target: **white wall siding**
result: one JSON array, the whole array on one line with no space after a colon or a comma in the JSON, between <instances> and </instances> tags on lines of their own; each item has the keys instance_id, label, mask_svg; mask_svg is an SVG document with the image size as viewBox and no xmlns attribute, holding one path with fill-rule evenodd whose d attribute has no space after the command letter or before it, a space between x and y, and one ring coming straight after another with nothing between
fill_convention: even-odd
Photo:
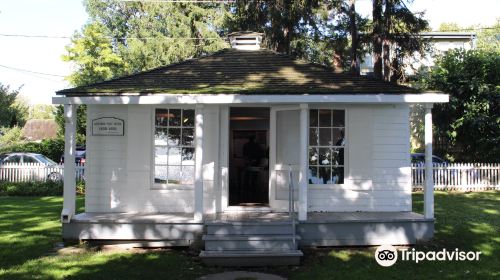
<instances>
[{"instance_id":1,"label":"white wall siding","mask_svg":"<svg viewBox=\"0 0 500 280\"><path fill-rule=\"evenodd\" d=\"M86 175L87 179L86 212L193 212L194 202L194 189L189 186L177 189L158 189L152 188L153 152L152 144L153 126L152 121L154 110L154 106L134 105L88 105L87 152L87 166ZM204 165L203 170L205 211L213 212L215 208L214 197L214 168L218 158L218 149L204 149ZM100 117L111 117L122 118L125 122L125 136L92 136L90 132L91 120ZM218 147L218 127L213 125L218 123L218 106L208 106L204 109L206 113L206 127L204 135L207 147Z\"/></svg>"},{"instance_id":2,"label":"white wall siding","mask_svg":"<svg viewBox=\"0 0 500 280\"><path fill-rule=\"evenodd\" d=\"M123 186L127 185L127 156L125 151L127 150L127 129L125 126L125 136L92 136L91 131L92 129L91 124L93 119L104 117L114 117L123 119L127 125L128 115L127 106L115 106L107 105L93 106L89 105L87 108L87 131L86 146L87 152L86 157L87 161L86 174L86 193L85 208L86 212L107 212L122 207L120 199L121 194L118 190Z\"/></svg>"},{"instance_id":3,"label":"white wall siding","mask_svg":"<svg viewBox=\"0 0 500 280\"><path fill-rule=\"evenodd\" d=\"M384 194L384 202L380 204L390 208L389 211L411 211L411 180L410 157L409 105L396 105L394 106L380 106L374 107L373 113L374 117L373 119L377 129L373 130L373 174L373 190Z\"/></svg>"},{"instance_id":4,"label":"white wall siding","mask_svg":"<svg viewBox=\"0 0 500 280\"><path fill-rule=\"evenodd\" d=\"M190 213L194 211L194 185L176 189L152 189L153 155L153 123L154 105L88 105L87 154L86 177L87 181L86 212L183 212ZM408 121L409 107L405 105L346 105L346 127L347 145L345 155L345 183L341 185L310 185L308 189L308 211L411 211L411 175L409 149L409 125ZM228 147L221 146L220 129L221 125L219 105L204 105L203 167L204 199L204 213L211 213L223 208L221 169ZM91 120L100 117L116 117L125 120L125 136L91 136Z\"/></svg>"},{"instance_id":5,"label":"white wall siding","mask_svg":"<svg viewBox=\"0 0 500 280\"><path fill-rule=\"evenodd\" d=\"M347 135L346 171L345 183L341 185L309 185L308 202L309 211L411 211L411 192L409 163L409 127L408 118L409 110L408 106L395 106L373 105L371 106L352 106L346 107L347 120L346 118Z\"/></svg>"}]
</instances>

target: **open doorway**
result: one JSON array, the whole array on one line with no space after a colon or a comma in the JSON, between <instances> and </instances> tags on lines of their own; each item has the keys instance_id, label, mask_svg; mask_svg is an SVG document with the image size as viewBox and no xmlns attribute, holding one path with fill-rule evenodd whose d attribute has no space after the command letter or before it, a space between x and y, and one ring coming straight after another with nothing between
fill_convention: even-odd
<instances>
[{"instance_id":1,"label":"open doorway","mask_svg":"<svg viewBox=\"0 0 500 280\"><path fill-rule=\"evenodd\" d=\"M266 206L269 202L269 126L270 109L258 107L234 107L230 109L229 170L229 206Z\"/></svg>"}]
</instances>

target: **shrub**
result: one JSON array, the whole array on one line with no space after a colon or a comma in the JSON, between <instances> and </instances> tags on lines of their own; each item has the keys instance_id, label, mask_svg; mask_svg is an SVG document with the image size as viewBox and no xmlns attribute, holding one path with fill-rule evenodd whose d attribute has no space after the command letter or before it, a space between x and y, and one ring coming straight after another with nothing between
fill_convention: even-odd
<instances>
[{"instance_id":1,"label":"shrub","mask_svg":"<svg viewBox=\"0 0 500 280\"><path fill-rule=\"evenodd\" d=\"M449 158L453 158L458 161L493 162L498 162L500 155L500 120L499 116L500 108L500 54L494 51L458 50L451 50L438 60L436 65L422 82L428 89L442 91L450 95L450 103L436 104L433 109L435 122L436 152Z\"/></svg>"},{"instance_id":2,"label":"shrub","mask_svg":"<svg viewBox=\"0 0 500 280\"><path fill-rule=\"evenodd\" d=\"M63 194L63 186L62 182L56 182L48 181L46 182L20 182L16 183L8 182L0 182L0 196L59 196Z\"/></svg>"},{"instance_id":3,"label":"shrub","mask_svg":"<svg viewBox=\"0 0 500 280\"><path fill-rule=\"evenodd\" d=\"M0 147L8 146L13 145L17 143L21 140L22 136L22 128L17 126L15 126L11 128L6 127L0 128Z\"/></svg>"}]
</instances>

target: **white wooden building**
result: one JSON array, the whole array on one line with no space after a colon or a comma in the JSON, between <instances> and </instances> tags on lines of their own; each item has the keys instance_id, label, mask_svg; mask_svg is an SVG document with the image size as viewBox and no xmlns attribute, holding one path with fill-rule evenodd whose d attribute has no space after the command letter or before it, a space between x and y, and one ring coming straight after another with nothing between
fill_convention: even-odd
<instances>
[{"instance_id":1,"label":"white wooden building","mask_svg":"<svg viewBox=\"0 0 500 280\"><path fill-rule=\"evenodd\" d=\"M324 245L328 246L343 245L409 244L433 237L434 225L432 175L425 185L425 215L412 212L411 177L409 146L409 104L419 103L426 104L426 154L432 155L431 110L433 103L448 102L448 95L437 93L419 93L413 89L360 77L336 73L329 68L301 61L260 48L260 33L235 33L231 38L232 48L207 56L129 76L87 86L59 91L53 103L65 105L66 135L63 224L64 239L131 241L147 246L188 245L202 237L204 248L201 255L207 263L218 264L234 260L247 264L296 263L302 254L297 246ZM76 107L87 104L87 149L85 213L75 213L75 197L74 164Z\"/></svg>"}]
</instances>

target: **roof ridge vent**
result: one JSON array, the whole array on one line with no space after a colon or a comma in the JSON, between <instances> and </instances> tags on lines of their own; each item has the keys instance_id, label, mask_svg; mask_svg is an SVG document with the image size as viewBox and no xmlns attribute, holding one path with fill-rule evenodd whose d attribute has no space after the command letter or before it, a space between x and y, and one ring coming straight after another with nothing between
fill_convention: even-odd
<instances>
[{"instance_id":1,"label":"roof ridge vent","mask_svg":"<svg viewBox=\"0 0 500 280\"><path fill-rule=\"evenodd\" d=\"M228 35L230 44L232 48L236 49L245 50L259 50L261 46L263 34L262 33L247 31L243 31L241 32L235 32L231 33Z\"/></svg>"}]
</instances>

